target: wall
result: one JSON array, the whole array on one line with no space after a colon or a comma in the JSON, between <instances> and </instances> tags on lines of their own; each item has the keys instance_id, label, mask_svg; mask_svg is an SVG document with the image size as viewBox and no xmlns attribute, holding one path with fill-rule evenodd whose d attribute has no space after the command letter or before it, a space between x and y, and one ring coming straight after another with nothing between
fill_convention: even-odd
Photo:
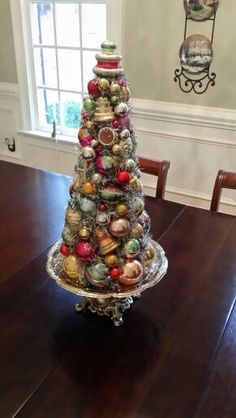
<instances>
[{"instance_id":1,"label":"wall","mask_svg":"<svg viewBox=\"0 0 236 418\"><path fill-rule=\"evenodd\" d=\"M148 157L164 158L172 161L168 177L166 198L196 206L209 208L215 176L219 168L235 171L236 151L236 136L235 83L236 57L230 52L234 50L234 23L233 18L236 14L236 4L234 0L221 3L217 13L214 44L214 58L211 70L217 72L216 87L210 87L204 95L198 95L182 93L173 79L174 71L178 66L178 51L183 39L184 21L184 13L181 1L151 0L145 3L134 0L126 0L124 4L124 32L123 62L131 87L133 106L133 118L139 142L139 154ZM41 138L36 135L18 131L21 126L20 105L20 97L16 80L16 71L14 55L12 49L8 61L0 62L0 154L1 158L27 165L72 175L75 161L75 144L60 140L56 142L50 138ZM221 209L229 213L236 214L235 192L229 191L224 194ZM0 10L6 14L0 18L5 22L5 30L9 31L9 46L12 42L11 25L9 18L9 1L2 0ZM18 151L13 154L8 151L3 139L7 134L14 134ZM143 178L147 191L153 193L155 181L147 176ZM7 48L0 37L0 48L7 56ZM205 24L199 23L196 27L203 28ZM8 70L4 69L8 62ZM194 32L200 31L194 28Z\"/></svg>"},{"instance_id":2,"label":"wall","mask_svg":"<svg viewBox=\"0 0 236 418\"><path fill-rule=\"evenodd\" d=\"M0 82L17 83L17 79L16 64L15 59L13 37L10 10L9 0L1 0L0 3Z\"/></svg>"}]
</instances>

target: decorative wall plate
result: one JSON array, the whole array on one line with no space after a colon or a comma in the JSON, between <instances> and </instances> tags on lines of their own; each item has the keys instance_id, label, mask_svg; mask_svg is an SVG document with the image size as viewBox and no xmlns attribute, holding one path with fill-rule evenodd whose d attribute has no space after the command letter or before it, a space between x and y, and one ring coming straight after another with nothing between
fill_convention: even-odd
<instances>
[{"instance_id":1,"label":"decorative wall plate","mask_svg":"<svg viewBox=\"0 0 236 418\"><path fill-rule=\"evenodd\" d=\"M189 73L196 74L208 69L211 63L213 56L213 51L211 43L208 38L200 34L194 34L185 39L180 48L179 55L180 62L182 67Z\"/></svg>"},{"instance_id":2,"label":"decorative wall plate","mask_svg":"<svg viewBox=\"0 0 236 418\"><path fill-rule=\"evenodd\" d=\"M213 16L219 6L220 0L184 0L184 7L186 11L188 17L195 21L203 21L208 19Z\"/></svg>"}]
</instances>

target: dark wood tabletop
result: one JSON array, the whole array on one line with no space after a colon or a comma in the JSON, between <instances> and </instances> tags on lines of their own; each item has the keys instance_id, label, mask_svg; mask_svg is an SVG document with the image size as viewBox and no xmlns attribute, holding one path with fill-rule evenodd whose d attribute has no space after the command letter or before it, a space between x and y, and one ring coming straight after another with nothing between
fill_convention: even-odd
<instances>
[{"instance_id":1,"label":"dark wood tabletop","mask_svg":"<svg viewBox=\"0 0 236 418\"><path fill-rule=\"evenodd\" d=\"M48 249L60 237L71 179L64 176L8 163L0 162L1 201L0 212L1 216L0 227L1 250L0 265L1 276L0 285L0 417L35 418L101 418L236 418L235 388L236 322L235 298L236 292L236 217L222 214L213 214L207 211L152 198L146 198L146 208L152 220L153 237L160 242L166 253L169 263L168 272L159 284L146 291L124 315L124 324L116 328L110 319L87 312L75 313L73 307L79 298L60 288L47 275L45 266Z\"/></svg>"}]
</instances>

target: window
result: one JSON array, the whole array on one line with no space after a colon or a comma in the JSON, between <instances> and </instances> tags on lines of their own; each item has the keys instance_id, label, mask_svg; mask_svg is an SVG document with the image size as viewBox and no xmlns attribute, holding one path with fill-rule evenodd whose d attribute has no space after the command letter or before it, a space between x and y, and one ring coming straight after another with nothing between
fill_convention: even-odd
<instances>
[{"instance_id":1,"label":"window","mask_svg":"<svg viewBox=\"0 0 236 418\"><path fill-rule=\"evenodd\" d=\"M121 0L21 0L17 1L11 0L11 7L18 73L20 92L22 96L23 129L52 132L52 121L56 121L57 131L64 135L74 136L80 122L80 112L83 99L87 92L87 83L94 75L91 68L96 64L95 55L100 49L101 42L107 38L115 40L119 39L117 27L120 28L118 8L121 8ZM112 19L116 12L116 33L109 35L107 28L113 28Z\"/></svg>"}]
</instances>

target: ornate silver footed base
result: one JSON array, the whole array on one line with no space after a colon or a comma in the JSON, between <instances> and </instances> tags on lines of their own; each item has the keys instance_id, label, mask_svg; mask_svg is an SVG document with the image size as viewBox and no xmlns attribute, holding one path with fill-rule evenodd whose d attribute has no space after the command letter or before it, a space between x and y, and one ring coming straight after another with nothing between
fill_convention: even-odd
<instances>
[{"instance_id":1,"label":"ornate silver footed base","mask_svg":"<svg viewBox=\"0 0 236 418\"><path fill-rule=\"evenodd\" d=\"M126 298L90 298L86 297L79 303L75 305L75 312L79 312L84 309L88 309L92 312L101 315L106 315L111 317L115 326L119 326L122 325L123 321L122 315L125 310L129 309L133 301L133 297L130 296Z\"/></svg>"}]
</instances>

